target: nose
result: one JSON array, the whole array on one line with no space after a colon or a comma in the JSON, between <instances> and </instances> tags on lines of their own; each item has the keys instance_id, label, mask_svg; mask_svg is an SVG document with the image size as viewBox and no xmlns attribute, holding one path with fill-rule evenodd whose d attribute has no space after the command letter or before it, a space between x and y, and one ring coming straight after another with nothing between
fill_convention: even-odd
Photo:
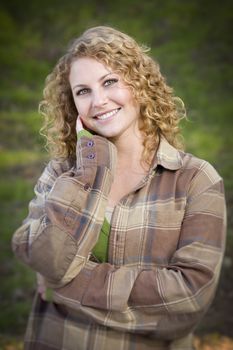
<instances>
[{"instance_id":1,"label":"nose","mask_svg":"<svg viewBox=\"0 0 233 350\"><path fill-rule=\"evenodd\" d=\"M108 99L107 96L106 92L101 88L100 88L93 91L92 103L92 107L94 108L98 108L104 106L107 102Z\"/></svg>"}]
</instances>

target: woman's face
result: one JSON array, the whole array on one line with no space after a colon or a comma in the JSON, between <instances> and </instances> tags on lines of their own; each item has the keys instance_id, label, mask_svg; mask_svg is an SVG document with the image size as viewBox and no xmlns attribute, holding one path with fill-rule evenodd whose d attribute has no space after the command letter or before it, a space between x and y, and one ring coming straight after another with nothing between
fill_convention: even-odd
<instances>
[{"instance_id":1,"label":"woman's face","mask_svg":"<svg viewBox=\"0 0 233 350\"><path fill-rule=\"evenodd\" d=\"M139 106L136 102L129 87L123 82L122 78L111 69L93 58L83 57L85 58L79 58L72 63L70 71L69 80L72 91L75 104L79 115L85 127L102 136L113 139L118 139L123 136L129 136L133 133L138 133L139 129L138 125L139 119Z\"/></svg>"}]
</instances>

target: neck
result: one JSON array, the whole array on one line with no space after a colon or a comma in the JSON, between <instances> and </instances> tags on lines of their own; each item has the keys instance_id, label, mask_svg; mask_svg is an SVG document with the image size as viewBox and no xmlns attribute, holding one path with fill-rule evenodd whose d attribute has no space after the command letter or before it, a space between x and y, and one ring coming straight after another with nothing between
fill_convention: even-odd
<instances>
[{"instance_id":1,"label":"neck","mask_svg":"<svg viewBox=\"0 0 233 350\"><path fill-rule=\"evenodd\" d=\"M142 153L144 148L143 143L143 138L141 132L139 132L132 135L122 135L120 138L116 139L111 139L111 140L115 145L117 149L118 159L118 166L124 166L131 167L135 165L139 165L141 163Z\"/></svg>"}]
</instances>

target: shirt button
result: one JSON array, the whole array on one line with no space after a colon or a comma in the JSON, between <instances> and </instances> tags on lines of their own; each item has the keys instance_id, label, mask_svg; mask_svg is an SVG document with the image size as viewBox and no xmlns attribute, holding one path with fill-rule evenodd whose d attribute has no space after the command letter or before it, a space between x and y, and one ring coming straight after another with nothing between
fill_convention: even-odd
<instances>
[{"instance_id":1,"label":"shirt button","mask_svg":"<svg viewBox=\"0 0 233 350\"><path fill-rule=\"evenodd\" d=\"M94 141L90 140L87 142L87 147L93 147L94 143Z\"/></svg>"},{"instance_id":2,"label":"shirt button","mask_svg":"<svg viewBox=\"0 0 233 350\"><path fill-rule=\"evenodd\" d=\"M93 153L89 153L91 154L87 155L87 158L90 159L94 159L95 158L95 154Z\"/></svg>"},{"instance_id":3,"label":"shirt button","mask_svg":"<svg viewBox=\"0 0 233 350\"><path fill-rule=\"evenodd\" d=\"M88 183L87 182L84 186L84 190L86 191L90 189L90 184Z\"/></svg>"}]
</instances>

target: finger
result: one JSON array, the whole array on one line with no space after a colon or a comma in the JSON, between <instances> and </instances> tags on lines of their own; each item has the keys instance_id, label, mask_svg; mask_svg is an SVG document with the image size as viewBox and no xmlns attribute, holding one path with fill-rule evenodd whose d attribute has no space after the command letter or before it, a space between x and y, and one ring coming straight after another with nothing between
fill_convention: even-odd
<instances>
[{"instance_id":1,"label":"finger","mask_svg":"<svg viewBox=\"0 0 233 350\"><path fill-rule=\"evenodd\" d=\"M76 122L76 129L77 133L82 130L84 129L83 126L83 124L79 115Z\"/></svg>"}]
</instances>

